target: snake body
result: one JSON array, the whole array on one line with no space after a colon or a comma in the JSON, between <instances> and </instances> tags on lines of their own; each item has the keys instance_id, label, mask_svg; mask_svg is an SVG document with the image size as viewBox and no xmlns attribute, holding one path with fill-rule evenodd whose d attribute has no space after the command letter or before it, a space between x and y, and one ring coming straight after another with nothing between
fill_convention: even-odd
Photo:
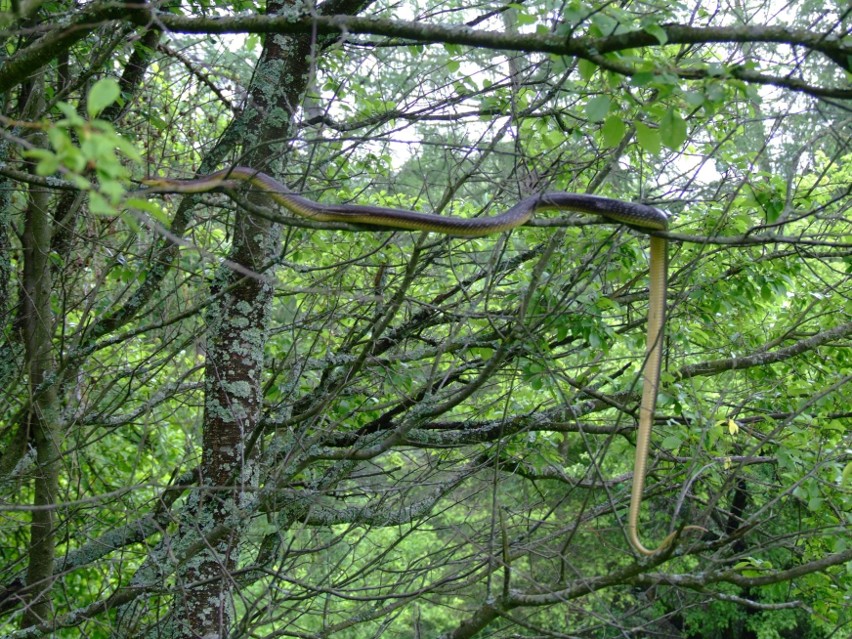
<instances>
[{"instance_id":1,"label":"snake body","mask_svg":"<svg viewBox=\"0 0 852 639\"><path fill-rule=\"evenodd\" d=\"M184 180L157 178L142 180L150 192L201 193L242 183L258 188L291 213L313 220L366 224L398 229L429 231L456 236L475 237L498 233L523 225L541 210L567 210L597 215L609 220L646 231L666 231L668 217L659 209L646 205L584 194L554 192L526 197L504 212L487 218L457 218L399 209L365 205L331 205L318 203L298 195L270 176L249 167L237 166L194 179ZM667 550L676 535L671 534L654 550L646 548L638 537L638 525L649 447L659 383L667 288L667 241L653 234L650 238L649 307L642 397L640 404L633 479L628 517L627 536L631 545L638 553L649 556Z\"/></svg>"}]
</instances>

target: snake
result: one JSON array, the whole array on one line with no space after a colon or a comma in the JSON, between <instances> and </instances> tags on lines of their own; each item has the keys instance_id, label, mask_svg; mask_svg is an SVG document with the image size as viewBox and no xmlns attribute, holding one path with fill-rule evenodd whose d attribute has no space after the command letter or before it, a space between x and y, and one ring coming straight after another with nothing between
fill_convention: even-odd
<instances>
[{"instance_id":1,"label":"snake","mask_svg":"<svg viewBox=\"0 0 852 639\"><path fill-rule=\"evenodd\" d=\"M606 220L628 226L650 235L649 278L649 304L643 381L636 440L633 478L627 524L627 538L633 549L641 555L652 556L669 550L678 532L670 533L655 550L645 547L639 537L638 530L648 455L659 385L664 333L667 289L667 240L659 234L668 229L668 217L663 211L653 206L587 194L552 192L528 196L500 214L478 218L464 218L369 205L319 203L299 195L269 175L249 167L236 166L192 179L149 178L141 181L148 187L146 193L166 193L195 194L230 188L243 183L260 190L293 215L320 222L340 222L416 231L429 231L452 236L479 237L511 230L525 224L538 212L546 210L570 211L596 215Z\"/></svg>"}]
</instances>

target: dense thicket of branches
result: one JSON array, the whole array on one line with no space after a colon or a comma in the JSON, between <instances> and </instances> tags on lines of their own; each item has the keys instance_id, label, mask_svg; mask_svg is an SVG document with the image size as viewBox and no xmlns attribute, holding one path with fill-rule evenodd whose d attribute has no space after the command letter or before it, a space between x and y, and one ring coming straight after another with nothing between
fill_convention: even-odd
<instances>
[{"instance_id":1,"label":"dense thicket of branches","mask_svg":"<svg viewBox=\"0 0 852 639\"><path fill-rule=\"evenodd\" d=\"M852 359L849 106L852 63L848 8L807 0L778 7L771 3L441 2L203 3L29 2L0 3L2 117L0 121L0 417L0 551L0 629L6 636L171 637L837 637L849 634ZM592 218L546 215L511 233L471 240L294 219L254 190L150 198L138 185L145 176L193 177L238 164L255 167L319 201L368 203L471 217L498 213L528 194L561 189L650 203L671 214L667 350L640 532L651 546L686 524L674 547L649 559L635 556L625 539L647 311L648 237Z\"/></svg>"}]
</instances>

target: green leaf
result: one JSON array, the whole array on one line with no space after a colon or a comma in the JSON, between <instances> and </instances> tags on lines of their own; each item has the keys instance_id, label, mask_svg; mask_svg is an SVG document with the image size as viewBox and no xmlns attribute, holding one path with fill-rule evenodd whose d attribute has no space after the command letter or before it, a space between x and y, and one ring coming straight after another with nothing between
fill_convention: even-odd
<instances>
[{"instance_id":1,"label":"green leaf","mask_svg":"<svg viewBox=\"0 0 852 639\"><path fill-rule=\"evenodd\" d=\"M509 3L508 6L515 10L515 14L516 24L520 26L530 25L536 22L536 17L528 13L527 9L524 5L517 3Z\"/></svg>"},{"instance_id":2,"label":"green leaf","mask_svg":"<svg viewBox=\"0 0 852 639\"><path fill-rule=\"evenodd\" d=\"M58 102L56 106L58 110L60 110L65 117L65 121L61 120L57 122L57 126L82 126L85 124L85 120L80 116L75 107L68 103L64 102Z\"/></svg>"},{"instance_id":3,"label":"green leaf","mask_svg":"<svg viewBox=\"0 0 852 639\"><path fill-rule=\"evenodd\" d=\"M117 148L129 159L136 163L142 164L142 156L136 146L122 136L116 134L113 138L113 140Z\"/></svg>"},{"instance_id":4,"label":"green leaf","mask_svg":"<svg viewBox=\"0 0 852 639\"><path fill-rule=\"evenodd\" d=\"M463 47L461 45L454 43L449 43L445 42L443 45L444 49L452 56L461 55L463 51Z\"/></svg>"},{"instance_id":5,"label":"green leaf","mask_svg":"<svg viewBox=\"0 0 852 639\"><path fill-rule=\"evenodd\" d=\"M626 131L626 126L622 118L616 115L612 115L607 117L602 128L603 140L604 146L610 148L618 146L623 139Z\"/></svg>"},{"instance_id":6,"label":"green leaf","mask_svg":"<svg viewBox=\"0 0 852 639\"><path fill-rule=\"evenodd\" d=\"M46 132L51 145L57 153L61 153L69 149L74 147L73 141L71 137L65 129L58 127L53 127Z\"/></svg>"},{"instance_id":7,"label":"green leaf","mask_svg":"<svg viewBox=\"0 0 852 639\"><path fill-rule=\"evenodd\" d=\"M693 90L691 91L687 91L682 95L686 103L694 107L702 106L705 101L705 96L703 92Z\"/></svg>"},{"instance_id":8,"label":"green leaf","mask_svg":"<svg viewBox=\"0 0 852 639\"><path fill-rule=\"evenodd\" d=\"M50 151L43 149L32 149L24 151L23 155L28 158L37 159L36 174L44 177L51 175L58 170L60 163L58 156Z\"/></svg>"},{"instance_id":9,"label":"green leaf","mask_svg":"<svg viewBox=\"0 0 852 639\"><path fill-rule=\"evenodd\" d=\"M681 438L675 435L670 435L665 437L661 444L664 449L670 450L674 450L678 448L682 443Z\"/></svg>"},{"instance_id":10,"label":"green leaf","mask_svg":"<svg viewBox=\"0 0 852 639\"><path fill-rule=\"evenodd\" d=\"M165 226L169 226L170 221L167 215L158 204L150 200L139 198L129 198L124 204L128 207L138 209L147 212L156 220Z\"/></svg>"},{"instance_id":11,"label":"green leaf","mask_svg":"<svg viewBox=\"0 0 852 639\"><path fill-rule=\"evenodd\" d=\"M561 144L565 142L565 133L560 130L556 129L552 129L544 134L543 138L544 140L550 148L556 148Z\"/></svg>"},{"instance_id":12,"label":"green leaf","mask_svg":"<svg viewBox=\"0 0 852 639\"><path fill-rule=\"evenodd\" d=\"M641 122L635 122L636 132L636 137L640 146L647 151L655 154L660 152L661 146L660 134L658 130L651 127Z\"/></svg>"},{"instance_id":13,"label":"green leaf","mask_svg":"<svg viewBox=\"0 0 852 639\"><path fill-rule=\"evenodd\" d=\"M641 71L633 74L630 79L631 86L643 87L649 85L655 80L656 76L655 71Z\"/></svg>"},{"instance_id":14,"label":"green leaf","mask_svg":"<svg viewBox=\"0 0 852 639\"><path fill-rule=\"evenodd\" d=\"M847 484L852 484L852 462L848 462L844 468L841 475L841 486L845 486Z\"/></svg>"},{"instance_id":15,"label":"green leaf","mask_svg":"<svg viewBox=\"0 0 852 639\"><path fill-rule=\"evenodd\" d=\"M668 37L666 32L660 25L656 24L649 24L644 27L645 31L656 38L660 45L665 45L668 41Z\"/></svg>"},{"instance_id":16,"label":"green leaf","mask_svg":"<svg viewBox=\"0 0 852 639\"><path fill-rule=\"evenodd\" d=\"M99 185L99 192L103 195L108 196L110 202L114 203L118 203L125 193L125 189L120 182L114 179L101 179Z\"/></svg>"},{"instance_id":17,"label":"green leaf","mask_svg":"<svg viewBox=\"0 0 852 639\"><path fill-rule=\"evenodd\" d=\"M669 108L661 120L659 132L662 143L667 147L673 150L678 150L687 138L687 128L686 123L677 111L673 108Z\"/></svg>"},{"instance_id":18,"label":"green leaf","mask_svg":"<svg viewBox=\"0 0 852 639\"><path fill-rule=\"evenodd\" d=\"M94 191L89 194L89 208L92 213L97 214L111 216L116 214L115 208L101 195L98 192Z\"/></svg>"},{"instance_id":19,"label":"green leaf","mask_svg":"<svg viewBox=\"0 0 852 639\"><path fill-rule=\"evenodd\" d=\"M117 100L120 95L120 89L117 81L112 78L102 78L91 87L87 99L87 112L90 118L94 118L106 108Z\"/></svg>"},{"instance_id":20,"label":"green leaf","mask_svg":"<svg viewBox=\"0 0 852 639\"><path fill-rule=\"evenodd\" d=\"M489 360L494 354L494 349L487 347L471 347L471 354L479 358L484 361Z\"/></svg>"},{"instance_id":21,"label":"green leaf","mask_svg":"<svg viewBox=\"0 0 852 639\"><path fill-rule=\"evenodd\" d=\"M609 97L604 95L600 95L593 98L586 103L586 114L590 121L595 122L603 121L609 110L611 105L611 101Z\"/></svg>"},{"instance_id":22,"label":"green leaf","mask_svg":"<svg viewBox=\"0 0 852 639\"><path fill-rule=\"evenodd\" d=\"M578 68L580 75L583 80L589 80L595 73L598 69L598 66L594 63L585 59L581 59L578 64Z\"/></svg>"}]
</instances>

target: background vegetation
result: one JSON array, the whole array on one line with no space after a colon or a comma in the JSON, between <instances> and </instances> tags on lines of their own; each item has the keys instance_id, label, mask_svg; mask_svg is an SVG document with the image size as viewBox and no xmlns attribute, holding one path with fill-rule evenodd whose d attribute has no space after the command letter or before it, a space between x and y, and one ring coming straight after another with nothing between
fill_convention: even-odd
<instances>
[{"instance_id":1,"label":"background vegetation","mask_svg":"<svg viewBox=\"0 0 852 639\"><path fill-rule=\"evenodd\" d=\"M850 8L842 1L653 2L365 0L122 3L3 0L0 4L0 325L0 630L6 637L565 637L838 638L850 635L852 470L852 227L850 223ZM144 176L192 177L237 164L254 166L319 201L373 203L463 216L494 215L529 194L562 189L652 203L671 214L667 351L640 534L652 546L683 525L700 525L707 533L684 532L672 553L635 557L625 538L647 307L647 236L585 217L546 215L511 233L474 240L293 220L257 192L147 198L137 185Z\"/></svg>"}]
</instances>

